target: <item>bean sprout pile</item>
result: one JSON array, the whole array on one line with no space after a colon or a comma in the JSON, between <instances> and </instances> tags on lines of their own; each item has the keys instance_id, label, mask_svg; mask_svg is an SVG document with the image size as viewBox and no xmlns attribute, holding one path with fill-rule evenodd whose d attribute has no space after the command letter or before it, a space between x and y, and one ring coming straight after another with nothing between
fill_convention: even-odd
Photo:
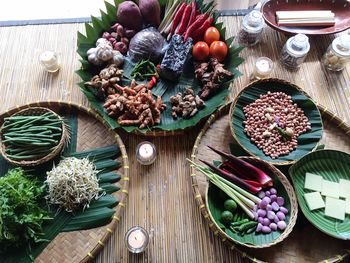
<instances>
[{"instance_id":1,"label":"bean sprout pile","mask_svg":"<svg viewBox=\"0 0 350 263\"><path fill-rule=\"evenodd\" d=\"M84 209L89 207L90 202L94 199L98 199L101 195L99 194L102 190L99 186L97 177L96 176L98 172L93 163L86 158L82 159L78 159L74 157L69 157L60 161L60 163L50 171L47 174L47 178L45 182L48 186L48 194L46 198L50 204L58 205L63 208L68 212L73 212L81 208Z\"/></svg>"}]
</instances>

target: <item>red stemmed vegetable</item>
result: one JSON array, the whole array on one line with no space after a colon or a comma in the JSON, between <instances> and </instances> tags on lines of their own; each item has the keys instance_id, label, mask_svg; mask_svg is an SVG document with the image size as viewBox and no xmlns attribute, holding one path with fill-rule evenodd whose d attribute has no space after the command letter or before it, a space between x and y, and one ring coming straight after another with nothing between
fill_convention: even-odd
<instances>
[{"instance_id":1,"label":"red stemmed vegetable","mask_svg":"<svg viewBox=\"0 0 350 263\"><path fill-rule=\"evenodd\" d=\"M263 187L263 184L260 183L252 180L249 180L241 178L244 181L250 185L256 187ZM226 165L225 167L226 162L225 161L221 167L220 165L220 169L221 169L229 173L233 173Z\"/></svg>"},{"instance_id":2,"label":"red stemmed vegetable","mask_svg":"<svg viewBox=\"0 0 350 263\"><path fill-rule=\"evenodd\" d=\"M187 28L195 21L196 15L196 4L194 0L191 4L191 9L192 7L190 18L188 23Z\"/></svg>"},{"instance_id":3,"label":"red stemmed vegetable","mask_svg":"<svg viewBox=\"0 0 350 263\"><path fill-rule=\"evenodd\" d=\"M229 161L230 161L230 168L237 174L243 177L244 178L249 180L253 179L262 184L264 187L273 185L272 179L264 172L260 169L241 159L231 154L230 154L217 150L210 146L208 146L209 148L221 156L225 158Z\"/></svg>"},{"instance_id":4,"label":"red stemmed vegetable","mask_svg":"<svg viewBox=\"0 0 350 263\"><path fill-rule=\"evenodd\" d=\"M209 163L209 162L203 160L199 160L208 166L211 170L229 181L237 185L254 194L255 194L262 190L262 188L260 187L255 187L247 183L243 180L235 175L219 168L214 165Z\"/></svg>"},{"instance_id":5,"label":"red stemmed vegetable","mask_svg":"<svg viewBox=\"0 0 350 263\"><path fill-rule=\"evenodd\" d=\"M213 18L211 17L209 17L202 25L190 34L190 37L194 39L197 39L201 37L204 33L211 25L213 21Z\"/></svg>"},{"instance_id":6,"label":"red stemmed vegetable","mask_svg":"<svg viewBox=\"0 0 350 263\"><path fill-rule=\"evenodd\" d=\"M184 3L182 3L175 15L174 18L171 28L170 33L171 35L174 34L175 31L182 17L184 11L187 5Z\"/></svg>"},{"instance_id":7,"label":"red stemmed vegetable","mask_svg":"<svg viewBox=\"0 0 350 263\"><path fill-rule=\"evenodd\" d=\"M187 27L191 14L192 7L190 6L192 5L187 5L183 13L183 15L180 23L175 32L177 34L182 35L185 31Z\"/></svg>"},{"instance_id":8,"label":"red stemmed vegetable","mask_svg":"<svg viewBox=\"0 0 350 263\"><path fill-rule=\"evenodd\" d=\"M195 20L187 29L184 36L184 40L186 41L191 34L205 22L209 15L206 13L204 14L198 15Z\"/></svg>"}]
</instances>

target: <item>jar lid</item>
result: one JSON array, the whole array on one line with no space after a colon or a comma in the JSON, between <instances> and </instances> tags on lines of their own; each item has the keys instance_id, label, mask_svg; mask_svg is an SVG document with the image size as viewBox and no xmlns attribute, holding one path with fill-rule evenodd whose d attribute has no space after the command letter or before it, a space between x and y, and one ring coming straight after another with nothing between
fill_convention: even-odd
<instances>
[{"instance_id":1,"label":"jar lid","mask_svg":"<svg viewBox=\"0 0 350 263\"><path fill-rule=\"evenodd\" d=\"M298 34L293 37L289 38L287 42L288 51L294 55L297 56L303 56L308 53L310 49L310 45L307 36L303 34Z\"/></svg>"},{"instance_id":2,"label":"jar lid","mask_svg":"<svg viewBox=\"0 0 350 263\"><path fill-rule=\"evenodd\" d=\"M262 15L262 13L257 10L254 10L252 11L244 17L243 22L243 26L248 30L251 32L258 32L262 30L265 24Z\"/></svg>"},{"instance_id":3,"label":"jar lid","mask_svg":"<svg viewBox=\"0 0 350 263\"><path fill-rule=\"evenodd\" d=\"M333 50L337 53L342 56L350 56L350 35L343 35L333 40L332 45Z\"/></svg>"}]
</instances>

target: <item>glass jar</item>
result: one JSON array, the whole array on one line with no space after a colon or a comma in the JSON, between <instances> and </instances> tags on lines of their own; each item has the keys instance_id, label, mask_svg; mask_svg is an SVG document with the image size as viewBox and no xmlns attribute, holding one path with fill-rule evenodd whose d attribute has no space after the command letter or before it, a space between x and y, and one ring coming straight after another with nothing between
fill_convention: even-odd
<instances>
[{"instance_id":1,"label":"glass jar","mask_svg":"<svg viewBox=\"0 0 350 263\"><path fill-rule=\"evenodd\" d=\"M310 49L310 45L307 36L303 34L298 34L288 39L282 50L281 55L281 61L287 68L296 69L300 67L300 66L304 61Z\"/></svg>"},{"instance_id":2,"label":"glass jar","mask_svg":"<svg viewBox=\"0 0 350 263\"><path fill-rule=\"evenodd\" d=\"M262 13L256 10L253 10L243 18L242 26L240 31L239 34L238 40L239 44L246 46L252 46L256 44L260 41L261 35L263 29L265 24L262 15Z\"/></svg>"},{"instance_id":3,"label":"glass jar","mask_svg":"<svg viewBox=\"0 0 350 263\"><path fill-rule=\"evenodd\" d=\"M346 34L348 35L343 35L334 39L332 43L328 48L322 59L322 61L325 66L328 70L335 71L340 71L344 69L346 65L350 60L350 35Z\"/></svg>"}]
</instances>

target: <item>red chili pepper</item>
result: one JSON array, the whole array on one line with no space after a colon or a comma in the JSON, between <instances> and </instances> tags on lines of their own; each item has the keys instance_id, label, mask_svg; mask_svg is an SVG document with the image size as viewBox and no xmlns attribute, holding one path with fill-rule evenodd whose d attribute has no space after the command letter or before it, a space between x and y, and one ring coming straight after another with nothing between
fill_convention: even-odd
<instances>
[{"instance_id":1,"label":"red chili pepper","mask_svg":"<svg viewBox=\"0 0 350 263\"><path fill-rule=\"evenodd\" d=\"M175 30L181 19L184 11L187 5L184 3L182 3L175 15L174 18L170 32L172 35L175 31Z\"/></svg>"},{"instance_id":2,"label":"red chili pepper","mask_svg":"<svg viewBox=\"0 0 350 263\"><path fill-rule=\"evenodd\" d=\"M180 23L178 27L175 32L175 34L177 34L182 35L185 31L187 27L189 19L190 19L191 11L192 10L191 5L187 5L184 12Z\"/></svg>"},{"instance_id":3,"label":"red chili pepper","mask_svg":"<svg viewBox=\"0 0 350 263\"><path fill-rule=\"evenodd\" d=\"M192 11L191 12L190 18L188 23L187 28L195 21L196 15L196 4L194 0L191 4Z\"/></svg>"},{"instance_id":4,"label":"red chili pepper","mask_svg":"<svg viewBox=\"0 0 350 263\"><path fill-rule=\"evenodd\" d=\"M184 37L184 41L186 41L194 31L202 25L208 17L208 14L206 13L204 14L202 14L196 17L196 19L193 24L189 26L186 31Z\"/></svg>"},{"instance_id":5,"label":"red chili pepper","mask_svg":"<svg viewBox=\"0 0 350 263\"><path fill-rule=\"evenodd\" d=\"M213 21L213 18L211 17L209 17L203 24L189 35L189 36L195 40L199 39L204 33L211 25Z\"/></svg>"},{"instance_id":6,"label":"red chili pepper","mask_svg":"<svg viewBox=\"0 0 350 263\"><path fill-rule=\"evenodd\" d=\"M157 80L155 76L153 76L149 82L148 85L148 89L150 90L154 87L157 82Z\"/></svg>"},{"instance_id":7,"label":"red chili pepper","mask_svg":"<svg viewBox=\"0 0 350 263\"><path fill-rule=\"evenodd\" d=\"M157 80L155 76L154 76L150 79L156 84L157 82Z\"/></svg>"},{"instance_id":8,"label":"red chili pepper","mask_svg":"<svg viewBox=\"0 0 350 263\"><path fill-rule=\"evenodd\" d=\"M160 72L161 67L160 64L157 64L156 67L158 72Z\"/></svg>"}]
</instances>

